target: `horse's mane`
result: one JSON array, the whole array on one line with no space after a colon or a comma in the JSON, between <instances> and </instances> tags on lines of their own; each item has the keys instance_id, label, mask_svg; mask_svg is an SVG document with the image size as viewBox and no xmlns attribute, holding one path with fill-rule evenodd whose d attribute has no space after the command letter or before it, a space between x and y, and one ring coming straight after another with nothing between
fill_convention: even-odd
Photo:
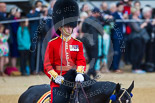
<instances>
[{"instance_id":1,"label":"horse's mane","mask_svg":"<svg viewBox=\"0 0 155 103\"><path fill-rule=\"evenodd\" d=\"M64 76L65 80L72 82L75 82L75 78L77 74L76 70L74 69L72 69L68 71ZM85 74L84 73L84 77L85 81L91 80L91 78Z\"/></svg>"},{"instance_id":2,"label":"horse's mane","mask_svg":"<svg viewBox=\"0 0 155 103\"><path fill-rule=\"evenodd\" d=\"M76 70L74 69L72 69L68 71L64 76L65 79L64 82L67 81L67 82L70 81L68 82L74 84L74 87L75 85L76 81L75 83L75 78L77 74ZM85 74L83 74L85 80L84 81L82 84L82 85L85 90L89 89L91 85L85 85L88 84L89 81L89 83L92 82L96 81L94 80L93 80L88 76ZM64 90L65 89L72 90L74 88L72 85L71 87L66 85L61 85L63 86L59 86Z\"/></svg>"},{"instance_id":3,"label":"horse's mane","mask_svg":"<svg viewBox=\"0 0 155 103\"><path fill-rule=\"evenodd\" d=\"M82 81L82 85L85 90L89 89L92 85L99 86L97 87L99 88L103 87L106 88L111 88L113 91L115 89L116 83L107 81L102 82L98 82L95 80L90 78L87 74L83 74L85 80L84 81L83 83ZM75 83L75 79L76 75L77 75L76 70L72 69L68 71L64 76L65 80L66 80L72 83ZM97 82L97 85L96 84Z\"/></svg>"},{"instance_id":4,"label":"horse's mane","mask_svg":"<svg viewBox=\"0 0 155 103\"><path fill-rule=\"evenodd\" d=\"M72 69L68 71L64 76L65 80L72 82L75 82L75 78L77 74L76 71L77 70Z\"/></svg>"}]
</instances>

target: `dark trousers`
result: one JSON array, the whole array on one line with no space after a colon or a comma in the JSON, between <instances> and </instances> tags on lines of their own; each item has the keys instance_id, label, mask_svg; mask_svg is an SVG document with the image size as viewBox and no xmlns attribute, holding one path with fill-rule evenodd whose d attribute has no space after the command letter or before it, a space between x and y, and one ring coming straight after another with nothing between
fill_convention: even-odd
<instances>
[{"instance_id":1,"label":"dark trousers","mask_svg":"<svg viewBox=\"0 0 155 103\"><path fill-rule=\"evenodd\" d=\"M121 43L122 41L118 39L112 39L113 46L114 52L114 54L112 64L112 69L115 70L119 69L119 65L121 57L121 47L120 49Z\"/></svg>"},{"instance_id":2,"label":"dark trousers","mask_svg":"<svg viewBox=\"0 0 155 103\"><path fill-rule=\"evenodd\" d=\"M37 43L33 43L32 41L31 45L30 54L31 52L30 56L31 55L30 59L30 63L31 73L35 72L36 68L36 57L37 47Z\"/></svg>"},{"instance_id":3,"label":"dark trousers","mask_svg":"<svg viewBox=\"0 0 155 103\"><path fill-rule=\"evenodd\" d=\"M44 56L43 55L44 51L43 53L43 48L42 43L43 45L43 39L42 39L38 42L40 42L40 51L39 64L39 72L42 71L43 73L43 63L44 57L43 59Z\"/></svg>"},{"instance_id":4,"label":"dark trousers","mask_svg":"<svg viewBox=\"0 0 155 103\"><path fill-rule=\"evenodd\" d=\"M145 62L148 63L154 63L155 55L155 42L153 42L149 41L146 45L145 56Z\"/></svg>"},{"instance_id":5,"label":"dark trousers","mask_svg":"<svg viewBox=\"0 0 155 103\"><path fill-rule=\"evenodd\" d=\"M22 75L24 75L26 72L26 66L27 62L29 59L29 50L19 50L20 56L20 66Z\"/></svg>"},{"instance_id":6,"label":"dark trousers","mask_svg":"<svg viewBox=\"0 0 155 103\"><path fill-rule=\"evenodd\" d=\"M131 40L127 39L125 41L125 47L124 60L126 64L130 64L130 49L131 51L130 46L130 41ZM127 37L128 36L124 37L127 38Z\"/></svg>"},{"instance_id":7,"label":"dark trousers","mask_svg":"<svg viewBox=\"0 0 155 103\"><path fill-rule=\"evenodd\" d=\"M97 46L95 47L91 47L91 49L89 49L89 55L88 53L89 63L89 69L87 74L90 76L91 75L93 75L94 78L96 76L95 65L98 58L98 50Z\"/></svg>"},{"instance_id":8,"label":"dark trousers","mask_svg":"<svg viewBox=\"0 0 155 103\"><path fill-rule=\"evenodd\" d=\"M145 44L143 39L141 38L135 38L135 39L131 41L131 49L130 58L132 66L132 68L133 70L138 69L140 69L140 66L142 61L145 48Z\"/></svg>"}]
</instances>

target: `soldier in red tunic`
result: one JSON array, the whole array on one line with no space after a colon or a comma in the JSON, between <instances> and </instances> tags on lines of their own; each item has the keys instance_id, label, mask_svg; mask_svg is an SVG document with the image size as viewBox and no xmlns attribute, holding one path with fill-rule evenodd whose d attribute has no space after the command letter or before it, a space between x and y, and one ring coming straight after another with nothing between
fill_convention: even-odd
<instances>
[{"instance_id":1,"label":"soldier in red tunic","mask_svg":"<svg viewBox=\"0 0 155 103\"><path fill-rule=\"evenodd\" d=\"M76 82L83 82L84 80L83 74L86 68L86 63L83 51L83 43L78 40L71 37L71 35L74 27L75 28L77 26L77 22L79 14L79 8L77 3L73 0L57 0L54 6L53 11L53 21L56 32L56 33L61 36L55 38L50 41L49 41L46 51L44 59L44 70L45 74L51 79L50 87L51 85L51 103L55 102L53 101L54 95L53 89L58 88L64 79L63 75L68 71L73 68L76 68L77 74L76 78L75 79ZM61 73L61 65L62 67L62 76Z\"/></svg>"}]
</instances>

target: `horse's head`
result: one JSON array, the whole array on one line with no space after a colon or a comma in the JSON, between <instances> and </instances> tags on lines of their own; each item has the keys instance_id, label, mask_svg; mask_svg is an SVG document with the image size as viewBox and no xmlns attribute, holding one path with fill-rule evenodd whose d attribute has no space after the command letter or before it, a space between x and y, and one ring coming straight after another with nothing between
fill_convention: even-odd
<instances>
[{"instance_id":1,"label":"horse's head","mask_svg":"<svg viewBox=\"0 0 155 103\"><path fill-rule=\"evenodd\" d=\"M111 96L110 98L110 102L108 103L131 103L131 99L133 95L131 94L133 93L131 93L134 87L134 80L128 89L121 89L121 87L119 83L116 85L116 89L115 90Z\"/></svg>"}]
</instances>

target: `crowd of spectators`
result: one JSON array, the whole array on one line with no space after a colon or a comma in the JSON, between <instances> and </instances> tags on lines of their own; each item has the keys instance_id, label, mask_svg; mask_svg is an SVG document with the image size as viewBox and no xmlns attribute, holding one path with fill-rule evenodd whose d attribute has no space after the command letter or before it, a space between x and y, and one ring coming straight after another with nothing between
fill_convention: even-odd
<instances>
[{"instance_id":1,"label":"crowd of spectators","mask_svg":"<svg viewBox=\"0 0 155 103\"><path fill-rule=\"evenodd\" d=\"M132 64L132 73L139 73L154 72L155 70L155 20L151 21L154 17L153 13L153 9L149 4L142 8L140 1L123 0L116 3L107 4L106 2L102 2L99 8L95 7L91 9L88 3L83 4L80 10L80 15L78 25L74 30L72 36L82 41L84 46L84 54L89 65L88 75L96 76L98 72L105 73L113 72L118 73L123 73L123 69L120 66L120 61L122 61L126 64ZM43 44L43 42L48 41L58 35L54 33L54 29L52 27L52 19L47 17L52 17L53 6L56 0L51 0L49 8L40 1L36 1L35 5L29 13L23 16L20 9L15 7L11 9L9 15L6 11L6 3L0 3L0 21L13 20L15 21L13 22L4 24L0 24L0 75L4 76L12 70L21 72L21 75L28 75L32 74L34 75L39 74L43 74L43 53L46 48L47 43ZM112 61L110 64L109 56L111 51L113 51ZM27 20L34 17L42 17L41 19L33 20ZM25 19L25 21L19 22L15 22L21 19ZM16 75L19 73L13 73Z\"/></svg>"},{"instance_id":2,"label":"crowd of spectators","mask_svg":"<svg viewBox=\"0 0 155 103\"><path fill-rule=\"evenodd\" d=\"M10 76L12 71L18 71L18 69L21 73L21 75L25 75L34 74L32 75L39 74L43 74L43 65L42 58L38 59L37 59L37 55L41 56L41 51L42 43L46 34L50 29L52 25L52 20L47 17L48 15L50 16L52 12L52 8L55 1L56 0L53 0L50 4L51 7L49 8L40 1L35 1L35 5L29 13L25 15L22 15L21 11L18 7L13 7L10 11L10 13L6 13L6 4L4 3L0 3L0 21L8 21L13 20L13 22L2 24L0 24L0 35L1 33L0 42L0 75L6 76L5 75L5 73L9 74ZM36 18L36 20L27 20L31 18ZM19 22L15 22L21 19L25 20L23 21ZM37 65L39 65L37 71L36 69L36 65ZM15 75L19 75L19 73L14 73ZM39 25L42 25L41 30L39 26ZM37 17L40 18L41 16L41 19L37 19ZM37 64L37 60L38 60L38 64ZM37 45L40 44L39 46ZM40 49L37 48L39 47ZM38 53L39 50L39 55Z\"/></svg>"}]
</instances>

